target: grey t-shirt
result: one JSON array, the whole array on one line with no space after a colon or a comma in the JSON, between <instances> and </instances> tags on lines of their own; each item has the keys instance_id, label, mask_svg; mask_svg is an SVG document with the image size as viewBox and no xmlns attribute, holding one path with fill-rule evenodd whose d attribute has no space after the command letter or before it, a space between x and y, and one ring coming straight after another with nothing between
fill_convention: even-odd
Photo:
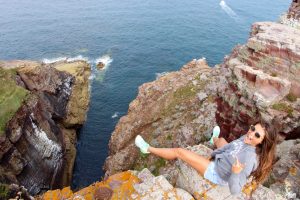
<instances>
[{"instance_id":1,"label":"grey t-shirt","mask_svg":"<svg viewBox=\"0 0 300 200\"><path fill-rule=\"evenodd\" d=\"M245 135L238 139L231 142L227 144L221 148L214 150L210 156L215 157L215 169L218 174L223 180L228 182L229 187L231 194L239 194L246 183L247 179L251 173L256 169L258 165L257 156L255 149L255 147L245 143L244 142ZM245 168L238 174L232 172L232 166L235 162L237 157L241 164L245 164Z\"/></svg>"}]
</instances>

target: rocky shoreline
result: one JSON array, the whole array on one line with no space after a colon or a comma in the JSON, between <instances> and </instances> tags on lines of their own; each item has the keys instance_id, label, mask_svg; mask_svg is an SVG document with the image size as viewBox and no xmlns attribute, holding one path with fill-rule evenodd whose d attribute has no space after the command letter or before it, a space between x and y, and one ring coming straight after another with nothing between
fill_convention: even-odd
<instances>
[{"instance_id":1,"label":"rocky shoreline","mask_svg":"<svg viewBox=\"0 0 300 200\"><path fill-rule=\"evenodd\" d=\"M9 120L2 122L5 126L0 135L1 140L0 157L0 183L16 184L24 186L30 194L36 194L43 191L56 188L60 188L70 185L72 177L73 167L76 155L76 130L84 123L89 103L89 77L91 72L89 64L85 61L65 62L58 62L50 64L46 64L34 61L26 61L19 60L15 61L0 61L1 73L1 85L11 82L10 87L4 88L4 93L1 97L1 103L2 117L11 114ZM9 107L12 102L19 100L19 105L13 110ZM10 91L17 91L21 90L27 93L20 98L20 93ZM8 105L8 108L3 108Z\"/></svg>"}]
</instances>

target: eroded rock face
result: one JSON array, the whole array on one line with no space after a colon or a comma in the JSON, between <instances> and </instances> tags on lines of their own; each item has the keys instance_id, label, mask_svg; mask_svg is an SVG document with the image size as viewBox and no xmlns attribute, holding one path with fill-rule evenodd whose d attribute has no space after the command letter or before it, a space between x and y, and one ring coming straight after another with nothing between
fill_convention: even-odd
<instances>
[{"instance_id":1,"label":"eroded rock face","mask_svg":"<svg viewBox=\"0 0 300 200\"><path fill-rule=\"evenodd\" d=\"M67 73L66 70L59 71L51 65L47 65L40 63L27 61L23 63L20 61L12 61L6 62L1 62L2 68L9 69L15 68L17 72L16 79L18 84L31 92L26 99L11 119L6 123L6 131L1 137L0 163L1 182L16 183L25 186L31 194L36 194L42 190L59 187L70 184L76 151L74 145L76 138L76 130L70 126L82 124L85 116L81 110L78 114L80 119L67 125L69 129L63 128L63 120L69 121L70 113L77 113L71 110L73 104L71 100L75 98L74 95L79 99L90 99L87 91L83 93L76 84L83 83L83 87L88 91L88 78L90 71L87 63L83 62L64 63L60 63L60 68L67 69L71 71L81 71L81 75Z\"/></svg>"},{"instance_id":2,"label":"eroded rock face","mask_svg":"<svg viewBox=\"0 0 300 200\"><path fill-rule=\"evenodd\" d=\"M299 122L299 108L300 78L299 80L300 70L299 66L300 60L300 42L299 40L300 30L281 24L269 22L260 22L253 25L250 37L247 44L236 47L231 55L226 58L222 66L228 70L227 82L227 86L224 90L220 90L218 102L217 123L221 125L222 135L230 140L238 137L241 133L246 131L250 124L261 117L264 121L271 123L271 120L276 116L282 125L281 133L287 137L300 126Z\"/></svg>"}]
</instances>

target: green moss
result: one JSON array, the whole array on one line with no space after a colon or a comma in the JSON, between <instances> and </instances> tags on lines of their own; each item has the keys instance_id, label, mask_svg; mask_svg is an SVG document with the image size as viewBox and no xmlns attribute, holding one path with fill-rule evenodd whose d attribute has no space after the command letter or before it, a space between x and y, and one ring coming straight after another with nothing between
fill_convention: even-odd
<instances>
[{"instance_id":1,"label":"green moss","mask_svg":"<svg viewBox=\"0 0 300 200\"><path fill-rule=\"evenodd\" d=\"M160 158L154 163L155 167L155 168L152 173L156 176L160 175L159 174L159 170L160 168L165 166L166 164L166 160L162 158Z\"/></svg>"},{"instance_id":2,"label":"green moss","mask_svg":"<svg viewBox=\"0 0 300 200\"><path fill-rule=\"evenodd\" d=\"M26 98L29 92L25 89L21 87L16 85L15 79L16 73L14 70L5 70L1 68L0 69L0 135L4 134L6 124L13 116L22 104L22 103Z\"/></svg>"},{"instance_id":3,"label":"green moss","mask_svg":"<svg viewBox=\"0 0 300 200\"><path fill-rule=\"evenodd\" d=\"M277 77L277 73L273 72L271 74L272 77Z\"/></svg>"},{"instance_id":4,"label":"green moss","mask_svg":"<svg viewBox=\"0 0 300 200\"><path fill-rule=\"evenodd\" d=\"M284 103L278 103L273 105L272 104L272 108L276 110L281 111L288 113L289 116L292 116L293 108L291 106Z\"/></svg>"},{"instance_id":5,"label":"green moss","mask_svg":"<svg viewBox=\"0 0 300 200\"><path fill-rule=\"evenodd\" d=\"M295 102L297 99L298 98L294 95L290 93L285 97L291 102Z\"/></svg>"},{"instance_id":6,"label":"green moss","mask_svg":"<svg viewBox=\"0 0 300 200\"><path fill-rule=\"evenodd\" d=\"M187 86L180 88L179 89L175 91L174 95L174 99L175 98L179 100L187 99L196 95L196 93L197 93L195 88L191 85L187 85Z\"/></svg>"},{"instance_id":7,"label":"green moss","mask_svg":"<svg viewBox=\"0 0 300 200\"><path fill-rule=\"evenodd\" d=\"M204 87L206 83L203 81L196 86L190 83L185 86L178 89L174 92L171 98L171 100L168 106L162 111L162 115L167 116L171 115L175 108L175 106L180 104L186 101L188 101L195 97L198 91Z\"/></svg>"},{"instance_id":8,"label":"green moss","mask_svg":"<svg viewBox=\"0 0 300 200\"><path fill-rule=\"evenodd\" d=\"M0 182L0 199L8 199L9 195L9 186L6 184L1 184Z\"/></svg>"},{"instance_id":9,"label":"green moss","mask_svg":"<svg viewBox=\"0 0 300 200\"><path fill-rule=\"evenodd\" d=\"M168 140L172 140L172 138L173 138L171 134L170 134L165 138Z\"/></svg>"}]
</instances>

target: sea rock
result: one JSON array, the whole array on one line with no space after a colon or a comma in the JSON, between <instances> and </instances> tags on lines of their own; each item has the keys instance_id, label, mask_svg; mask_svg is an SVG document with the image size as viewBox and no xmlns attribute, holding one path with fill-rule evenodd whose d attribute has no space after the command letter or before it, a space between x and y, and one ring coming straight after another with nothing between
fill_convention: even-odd
<instances>
[{"instance_id":1,"label":"sea rock","mask_svg":"<svg viewBox=\"0 0 300 200\"><path fill-rule=\"evenodd\" d=\"M55 188L70 184L72 175L72 171L76 153L75 146L76 127L84 122L85 118L85 112L87 108L89 96L88 89L88 79L90 71L86 62L78 61L70 63L65 62L50 64L45 64L33 61L1 61L1 74L8 73L12 74L5 79L0 81L10 82L11 88L16 88L14 93L9 93L9 87L3 88L4 92L3 96L4 100L0 105L4 107L4 114L9 113L9 109L13 107L14 111L9 119L5 123L5 129L1 136L1 143L0 154L1 182L8 183L14 183L22 185L33 195L43 190L48 189ZM19 98L20 88L26 91L27 95L20 99L17 105L5 102L13 98ZM73 114L79 115L75 120L70 116ZM78 109L72 110L72 106L78 106ZM57 66L62 71L57 70L54 66ZM65 120L71 123L61 123ZM77 85L81 84L82 89ZM71 125L73 129L68 129Z\"/></svg>"},{"instance_id":2,"label":"sea rock","mask_svg":"<svg viewBox=\"0 0 300 200\"><path fill-rule=\"evenodd\" d=\"M103 69L105 66L106 65L102 62L98 62L96 65L98 69Z\"/></svg>"}]
</instances>

